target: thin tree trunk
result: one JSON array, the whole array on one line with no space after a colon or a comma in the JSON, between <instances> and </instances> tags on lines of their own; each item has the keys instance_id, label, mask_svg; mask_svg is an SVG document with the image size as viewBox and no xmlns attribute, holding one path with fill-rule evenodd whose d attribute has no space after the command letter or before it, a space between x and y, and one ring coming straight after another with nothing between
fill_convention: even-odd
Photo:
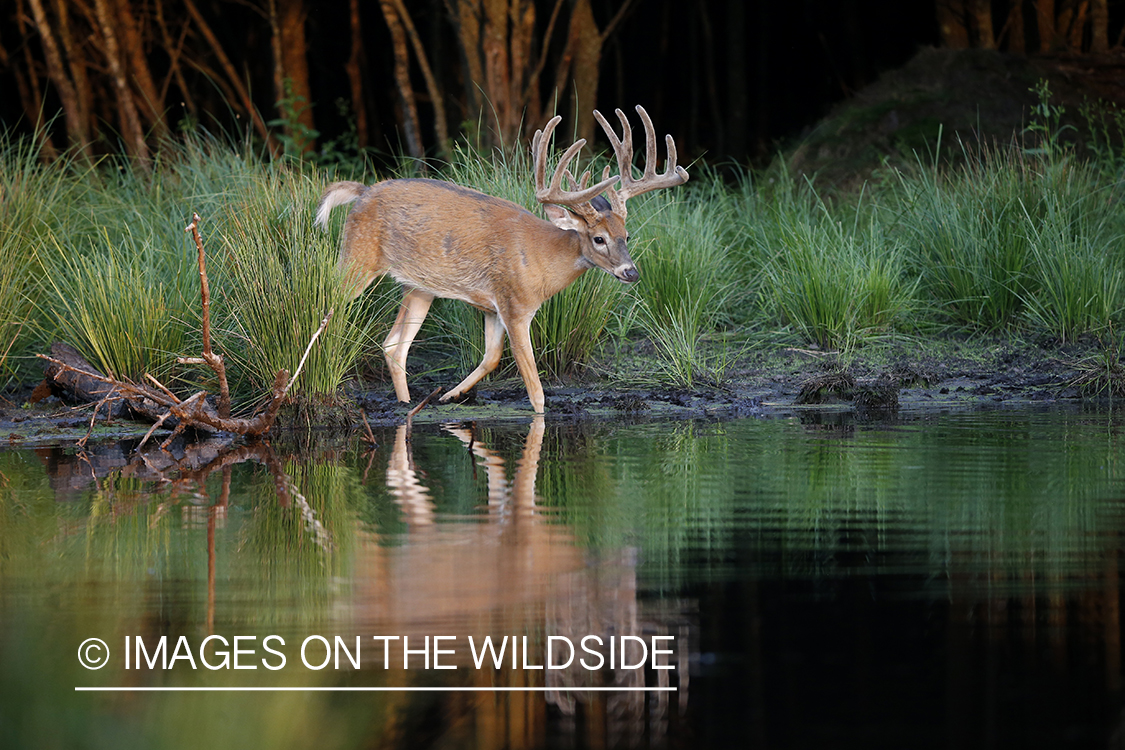
<instances>
[{"instance_id":1,"label":"thin tree trunk","mask_svg":"<svg viewBox=\"0 0 1125 750\"><path fill-rule=\"evenodd\" d=\"M457 0L455 22L465 63L469 74L465 82L467 99L469 103L471 117L475 118L480 116L483 103L479 87L485 81L483 64L480 57L480 41L483 10L480 0Z\"/></svg>"},{"instance_id":2,"label":"thin tree trunk","mask_svg":"<svg viewBox=\"0 0 1125 750\"><path fill-rule=\"evenodd\" d=\"M351 48L349 58L345 65L345 69L349 79L353 113L355 117L358 147L365 148L368 144L367 106L363 96L363 88L362 69L365 57L363 50L361 22L359 11L359 0L349 0L349 23L351 35Z\"/></svg>"},{"instance_id":3,"label":"thin tree trunk","mask_svg":"<svg viewBox=\"0 0 1125 750\"><path fill-rule=\"evenodd\" d=\"M964 2L966 0L936 0L936 14L943 47L954 49L965 49L969 47L969 41Z\"/></svg>"},{"instance_id":4,"label":"thin tree trunk","mask_svg":"<svg viewBox=\"0 0 1125 750\"><path fill-rule=\"evenodd\" d=\"M1108 10L1106 0L1091 0L1090 8L1091 26L1091 40L1090 53L1101 54L1108 51Z\"/></svg>"},{"instance_id":5,"label":"thin tree trunk","mask_svg":"<svg viewBox=\"0 0 1125 750\"><path fill-rule=\"evenodd\" d=\"M303 152L311 151L315 145L315 131L307 54L308 53L305 26L308 10L304 0L280 0L279 13L282 58L285 78L290 84L290 93L293 103L293 115L303 130L298 148Z\"/></svg>"},{"instance_id":6,"label":"thin tree trunk","mask_svg":"<svg viewBox=\"0 0 1125 750\"><path fill-rule=\"evenodd\" d=\"M1036 0L1036 20L1039 39L1039 53L1048 53L1053 50L1055 42L1055 0Z\"/></svg>"},{"instance_id":7,"label":"thin tree trunk","mask_svg":"<svg viewBox=\"0 0 1125 750\"><path fill-rule=\"evenodd\" d=\"M1010 0L1011 5L1007 24L1009 37L1007 51L1014 54L1021 55L1026 54L1026 44L1022 0Z\"/></svg>"},{"instance_id":8,"label":"thin tree trunk","mask_svg":"<svg viewBox=\"0 0 1125 750\"><path fill-rule=\"evenodd\" d=\"M444 106L444 97L430 66L420 38L402 0L393 0L397 12L409 39L413 47L426 85L427 91L433 105L438 154L444 159L448 156L449 135Z\"/></svg>"},{"instance_id":9,"label":"thin tree trunk","mask_svg":"<svg viewBox=\"0 0 1125 750\"><path fill-rule=\"evenodd\" d=\"M144 40L132 11L130 0L117 0L117 16L120 22L121 35L118 41L126 54L122 60L128 60L129 71L142 100L140 109L158 139L164 139L168 133L168 128L163 109L164 101L157 90L144 49Z\"/></svg>"},{"instance_id":10,"label":"thin tree trunk","mask_svg":"<svg viewBox=\"0 0 1125 750\"><path fill-rule=\"evenodd\" d=\"M403 134L408 154L412 157L420 160L425 156L420 137L419 119L414 94L410 80L408 48L405 31L397 13L392 0L380 0L380 6L391 34L394 57L394 73L402 111Z\"/></svg>"},{"instance_id":11,"label":"thin tree trunk","mask_svg":"<svg viewBox=\"0 0 1125 750\"><path fill-rule=\"evenodd\" d=\"M146 166L150 157L149 151L139 117L120 56L114 19L108 4L108 0L95 0L95 8L105 44L105 52L118 105L118 113L127 152L133 159Z\"/></svg>"},{"instance_id":12,"label":"thin tree trunk","mask_svg":"<svg viewBox=\"0 0 1125 750\"><path fill-rule=\"evenodd\" d=\"M271 32L271 50L273 65L274 102L279 102L286 96L285 83L284 54L282 48L282 40L280 24L276 0L268 0L268 16Z\"/></svg>"},{"instance_id":13,"label":"thin tree trunk","mask_svg":"<svg viewBox=\"0 0 1125 750\"><path fill-rule=\"evenodd\" d=\"M57 157L57 150L43 126L41 100L36 89L34 94L27 77L23 75L7 50L0 43L0 69L9 69L14 77L21 105L28 122L34 123L36 136L40 141L42 156L50 161Z\"/></svg>"},{"instance_id":14,"label":"thin tree trunk","mask_svg":"<svg viewBox=\"0 0 1125 750\"><path fill-rule=\"evenodd\" d=\"M483 32L481 41L484 65L484 79L485 87L494 115L497 131L496 136L500 146L506 148L511 145L515 137L513 122L512 102L508 95L511 85L511 71L508 44L508 0L483 0L484 17Z\"/></svg>"},{"instance_id":15,"label":"thin tree trunk","mask_svg":"<svg viewBox=\"0 0 1125 750\"><path fill-rule=\"evenodd\" d=\"M1086 0L1070 0L1064 5L1063 10L1059 13L1056 32L1058 36L1066 40L1068 48L1076 52L1080 52L1082 47L1082 37L1085 25L1088 7Z\"/></svg>"},{"instance_id":16,"label":"thin tree trunk","mask_svg":"<svg viewBox=\"0 0 1125 750\"><path fill-rule=\"evenodd\" d=\"M601 54L603 39L594 19L590 0L576 0L571 14L571 38L575 41L572 71L571 112L576 122L575 140L583 138L592 143L596 124L590 113L597 105L597 95L599 83Z\"/></svg>"},{"instance_id":17,"label":"thin tree trunk","mask_svg":"<svg viewBox=\"0 0 1125 750\"><path fill-rule=\"evenodd\" d=\"M196 24L218 58L230 84L237 93L237 97L250 118L259 134L267 144L271 152L276 155L278 151L278 145L254 105L245 86L231 61L222 48L217 38L198 9L193 0L182 0Z\"/></svg>"},{"instance_id":18,"label":"thin tree trunk","mask_svg":"<svg viewBox=\"0 0 1125 750\"><path fill-rule=\"evenodd\" d=\"M57 20L59 33L71 78L74 84L79 112L90 132L96 131L97 124L92 120L93 105L93 91L87 76L88 61L80 46L75 43L71 29L70 16L66 0L54 0L54 8ZM91 18L91 25L95 25Z\"/></svg>"},{"instance_id":19,"label":"thin tree trunk","mask_svg":"<svg viewBox=\"0 0 1125 750\"><path fill-rule=\"evenodd\" d=\"M698 5L704 44L703 56L704 76L710 113L710 122L718 149L722 153L729 153L723 114L721 110L718 89L718 77L716 67L715 54L716 42L706 2Z\"/></svg>"},{"instance_id":20,"label":"thin tree trunk","mask_svg":"<svg viewBox=\"0 0 1125 750\"><path fill-rule=\"evenodd\" d=\"M976 47L986 49L995 49L996 45L991 14L991 0L970 0L970 10L973 28L976 33Z\"/></svg>"},{"instance_id":21,"label":"thin tree trunk","mask_svg":"<svg viewBox=\"0 0 1125 750\"><path fill-rule=\"evenodd\" d=\"M509 10L510 16L510 63L511 69L510 86L506 94L516 121L514 124L517 140L522 134L518 132L522 122L524 132L529 128L534 129L524 108L524 93L530 91L530 78L536 74L533 65L533 49L536 18L534 3L530 0L512 0ZM535 111L538 115L538 105L536 101Z\"/></svg>"},{"instance_id":22,"label":"thin tree trunk","mask_svg":"<svg viewBox=\"0 0 1125 750\"><path fill-rule=\"evenodd\" d=\"M47 64L48 76L58 91L62 105L70 139L76 146L82 155L88 157L90 141L87 123L80 109L78 96L74 84L66 72L58 46L53 34L41 0L29 0L35 23L41 39Z\"/></svg>"},{"instance_id":23,"label":"thin tree trunk","mask_svg":"<svg viewBox=\"0 0 1125 750\"><path fill-rule=\"evenodd\" d=\"M178 42L174 45L165 19L163 9L163 0L156 0L155 6L157 23L160 28L164 46L169 58L169 70L166 79L161 88L160 101L166 101L170 83L173 77L181 95L184 104L193 117L197 115L197 109L190 90L185 81L180 63L183 47L190 24L185 21Z\"/></svg>"},{"instance_id":24,"label":"thin tree trunk","mask_svg":"<svg viewBox=\"0 0 1125 750\"><path fill-rule=\"evenodd\" d=\"M546 29L540 44L540 55L536 66L528 77L526 82L524 91L520 99L520 106L528 111L528 129L538 128L540 123L547 118L541 104L539 87L542 73L546 65L550 44L561 8L564 0L556 0Z\"/></svg>"}]
</instances>

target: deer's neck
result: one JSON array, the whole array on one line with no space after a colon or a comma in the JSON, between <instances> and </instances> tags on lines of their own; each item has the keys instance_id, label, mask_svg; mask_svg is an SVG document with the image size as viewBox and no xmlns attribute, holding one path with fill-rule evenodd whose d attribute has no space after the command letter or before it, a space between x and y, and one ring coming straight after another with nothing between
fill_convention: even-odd
<instances>
[{"instance_id":1,"label":"deer's neck","mask_svg":"<svg viewBox=\"0 0 1125 750\"><path fill-rule=\"evenodd\" d=\"M582 239L576 231L559 229L553 225L548 225L552 235L549 240L539 244L540 252L540 293L544 301L564 289L576 280L592 266L584 257L582 251Z\"/></svg>"}]
</instances>

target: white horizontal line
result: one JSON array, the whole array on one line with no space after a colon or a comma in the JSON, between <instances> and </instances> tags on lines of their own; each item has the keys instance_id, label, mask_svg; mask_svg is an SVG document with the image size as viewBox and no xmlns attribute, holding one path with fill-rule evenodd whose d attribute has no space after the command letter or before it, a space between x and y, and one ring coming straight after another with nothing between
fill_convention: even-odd
<instances>
[{"instance_id":1,"label":"white horizontal line","mask_svg":"<svg viewBox=\"0 0 1125 750\"><path fill-rule=\"evenodd\" d=\"M388 687L190 687L140 686L136 687L122 686L110 686L108 687L74 687L75 692L677 692L679 688L673 687L468 687L463 686L445 687L416 686Z\"/></svg>"}]
</instances>

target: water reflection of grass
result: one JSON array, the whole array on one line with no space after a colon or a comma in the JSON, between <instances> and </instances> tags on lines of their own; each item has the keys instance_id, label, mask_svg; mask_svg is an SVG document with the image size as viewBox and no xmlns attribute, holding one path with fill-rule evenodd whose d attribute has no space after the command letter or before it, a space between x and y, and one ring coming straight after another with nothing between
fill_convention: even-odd
<instances>
[{"instance_id":1,"label":"water reflection of grass","mask_svg":"<svg viewBox=\"0 0 1125 750\"><path fill-rule=\"evenodd\" d=\"M1033 567L1042 574L1074 575L1097 566L1122 522L1109 500L1121 491L1120 440L1110 431L1089 430L1082 415L1012 415L955 417L939 423L888 429L858 427L829 429L776 420L713 425L688 423L607 430L597 455L567 454L557 471L571 476L542 485L542 491L589 546L613 548L624 540L640 548L649 578L663 586L702 576L730 576L747 565L801 576L846 575L857 559L905 571L947 574L953 565L985 566L1014 573Z\"/></svg>"}]
</instances>

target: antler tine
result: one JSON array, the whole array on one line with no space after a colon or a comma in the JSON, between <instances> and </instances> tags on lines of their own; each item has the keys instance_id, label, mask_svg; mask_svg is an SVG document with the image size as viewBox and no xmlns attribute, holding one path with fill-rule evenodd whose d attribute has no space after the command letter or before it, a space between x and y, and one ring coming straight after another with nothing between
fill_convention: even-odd
<instances>
[{"instance_id":1,"label":"antler tine","mask_svg":"<svg viewBox=\"0 0 1125 750\"><path fill-rule=\"evenodd\" d=\"M546 125L543 130L536 130L532 140L532 151L535 173L535 182L537 193L546 188L546 145L549 141L555 128L562 119L561 116L555 116Z\"/></svg>"},{"instance_id":2,"label":"antler tine","mask_svg":"<svg viewBox=\"0 0 1125 750\"><path fill-rule=\"evenodd\" d=\"M595 117L605 131L616 154L622 183L618 189L607 191L615 213L625 216L625 203L627 199L653 190L680 185L687 181L689 176L686 170L676 164L678 155L671 135L665 136L668 156L666 171L662 174L656 174L657 148L655 131L649 115L639 104L636 108L644 126L646 143L644 169L641 179L632 179L632 146L631 127L626 116L620 109L615 110L623 129L623 138L619 139L603 116L595 110Z\"/></svg>"},{"instance_id":3,"label":"antler tine","mask_svg":"<svg viewBox=\"0 0 1125 750\"><path fill-rule=\"evenodd\" d=\"M587 205L593 198L602 193L618 180L617 176L605 179L589 187L585 187L590 173L585 173L580 182L574 179L568 168L570 163L586 143L585 139L579 139L564 152L553 174L549 186L546 181L546 158L547 144L553 131L562 118L557 116L551 119L542 132L537 131L532 142L533 157L535 162L536 197L539 202L565 206L581 212L596 210ZM565 175L581 189L574 191L562 189L562 182Z\"/></svg>"},{"instance_id":4,"label":"antler tine","mask_svg":"<svg viewBox=\"0 0 1125 750\"><path fill-rule=\"evenodd\" d=\"M645 153L645 163L642 180L643 181L656 176L657 151L655 130L650 118L646 111L641 105L637 105L636 110L641 118L645 133L646 150Z\"/></svg>"}]
</instances>

